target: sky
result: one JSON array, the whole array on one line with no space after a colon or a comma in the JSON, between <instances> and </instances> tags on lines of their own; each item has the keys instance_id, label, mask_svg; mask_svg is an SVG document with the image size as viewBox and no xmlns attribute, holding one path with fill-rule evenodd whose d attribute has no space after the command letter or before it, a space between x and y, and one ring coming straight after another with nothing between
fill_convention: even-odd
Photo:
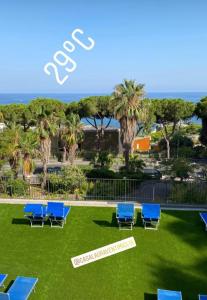
<instances>
[{"instance_id":1,"label":"sky","mask_svg":"<svg viewBox=\"0 0 207 300\"><path fill-rule=\"evenodd\" d=\"M0 36L1 40L0 53L0 93L31 93L36 92L77 93L110 93L116 84L120 83L124 79L132 79L144 84L147 91L173 91L207 91L207 20L206 16L207 8L207 0L107 0L103 1L97 0L43 0L0 0ZM64 69L72 66L59 66L55 62L59 76L63 78L68 74L68 79L61 85L57 83L52 67L50 67L50 77L44 71L44 65L50 62L54 63L53 56L57 51L62 51L77 63L77 67L74 72L69 73ZM85 32L81 40L88 44L87 38L91 37L95 42L93 49L87 51L78 45L71 37L72 32L78 28ZM75 50L71 53L64 50L63 43L67 40L74 44Z\"/></svg>"}]
</instances>

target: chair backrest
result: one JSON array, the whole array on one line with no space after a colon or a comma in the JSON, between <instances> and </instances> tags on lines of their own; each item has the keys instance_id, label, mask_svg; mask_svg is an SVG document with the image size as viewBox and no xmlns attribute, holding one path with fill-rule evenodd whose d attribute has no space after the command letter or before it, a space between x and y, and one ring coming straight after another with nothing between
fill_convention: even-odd
<instances>
[{"instance_id":1,"label":"chair backrest","mask_svg":"<svg viewBox=\"0 0 207 300\"><path fill-rule=\"evenodd\" d=\"M9 294L1 292L0 293L0 300L10 300L10 298Z\"/></svg>"},{"instance_id":2,"label":"chair backrest","mask_svg":"<svg viewBox=\"0 0 207 300\"><path fill-rule=\"evenodd\" d=\"M128 203L118 203L117 208L117 214L121 216L133 216L134 214L134 204Z\"/></svg>"},{"instance_id":3,"label":"chair backrest","mask_svg":"<svg viewBox=\"0 0 207 300\"><path fill-rule=\"evenodd\" d=\"M178 300L182 300L182 293L180 291L176 291L166 290L158 289L158 300L171 300L169 299Z\"/></svg>"},{"instance_id":4,"label":"chair backrest","mask_svg":"<svg viewBox=\"0 0 207 300\"><path fill-rule=\"evenodd\" d=\"M35 286L38 280L38 278L29 277L17 276L15 280L8 290L8 293L10 297L10 299L28 299L28 298Z\"/></svg>"},{"instance_id":5,"label":"chair backrest","mask_svg":"<svg viewBox=\"0 0 207 300\"><path fill-rule=\"evenodd\" d=\"M199 295L199 300L207 300L207 295Z\"/></svg>"},{"instance_id":6,"label":"chair backrest","mask_svg":"<svg viewBox=\"0 0 207 300\"><path fill-rule=\"evenodd\" d=\"M43 205L41 204L26 204L26 206L24 208L24 212L26 213L30 213L34 215L37 215L42 216L43 214Z\"/></svg>"},{"instance_id":7,"label":"chair backrest","mask_svg":"<svg viewBox=\"0 0 207 300\"><path fill-rule=\"evenodd\" d=\"M47 214L55 217L64 217L64 203L60 202L48 202L47 210Z\"/></svg>"},{"instance_id":8,"label":"chair backrest","mask_svg":"<svg viewBox=\"0 0 207 300\"><path fill-rule=\"evenodd\" d=\"M142 217L145 218L156 218L154 219L158 218L159 220L160 216L160 204L143 203L142 206Z\"/></svg>"}]
</instances>

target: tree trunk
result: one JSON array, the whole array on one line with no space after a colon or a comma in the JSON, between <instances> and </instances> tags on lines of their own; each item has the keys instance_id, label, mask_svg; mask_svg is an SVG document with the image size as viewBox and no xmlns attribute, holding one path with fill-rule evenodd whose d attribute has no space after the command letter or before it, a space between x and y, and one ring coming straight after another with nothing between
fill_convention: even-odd
<instances>
[{"instance_id":1,"label":"tree trunk","mask_svg":"<svg viewBox=\"0 0 207 300\"><path fill-rule=\"evenodd\" d=\"M43 178L42 187L45 188L47 180L47 165L49 161L51 150L51 141L50 137L46 137L48 138L42 138L41 141L41 158L43 165Z\"/></svg>"},{"instance_id":2,"label":"tree trunk","mask_svg":"<svg viewBox=\"0 0 207 300\"><path fill-rule=\"evenodd\" d=\"M71 146L69 150L69 160L72 166L74 163L74 162L76 154L76 150L78 149L78 145L76 144L75 144Z\"/></svg>"},{"instance_id":3,"label":"tree trunk","mask_svg":"<svg viewBox=\"0 0 207 300\"><path fill-rule=\"evenodd\" d=\"M24 157L23 158L23 178L25 181L27 177L31 175L32 171L32 161L30 157L29 153L25 153Z\"/></svg>"},{"instance_id":4,"label":"tree trunk","mask_svg":"<svg viewBox=\"0 0 207 300\"><path fill-rule=\"evenodd\" d=\"M120 119L121 136L121 140L124 151L123 152L125 163L126 170L128 170L129 160L129 156L131 153L132 148L132 144L133 140L136 135L137 131L136 132L137 126L137 120L132 118L130 119L126 117L122 117L124 118Z\"/></svg>"},{"instance_id":5,"label":"tree trunk","mask_svg":"<svg viewBox=\"0 0 207 300\"><path fill-rule=\"evenodd\" d=\"M63 148L63 163L67 162L66 161L67 155L67 150L65 146Z\"/></svg>"},{"instance_id":6,"label":"tree trunk","mask_svg":"<svg viewBox=\"0 0 207 300\"><path fill-rule=\"evenodd\" d=\"M129 149L125 149L123 154L124 154L125 163L125 167L128 172L129 166L129 157L130 153Z\"/></svg>"},{"instance_id":7,"label":"tree trunk","mask_svg":"<svg viewBox=\"0 0 207 300\"><path fill-rule=\"evenodd\" d=\"M166 141L167 155L167 159L170 159L170 141L167 139L165 139Z\"/></svg>"}]
</instances>

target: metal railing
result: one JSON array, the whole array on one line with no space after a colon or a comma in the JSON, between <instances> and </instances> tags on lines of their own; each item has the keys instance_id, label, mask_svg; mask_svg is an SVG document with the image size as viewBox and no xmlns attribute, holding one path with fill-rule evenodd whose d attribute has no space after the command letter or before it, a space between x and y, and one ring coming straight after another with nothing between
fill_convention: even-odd
<instances>
[{"instance_id":1,"label":"metal railing","mask_svg":"<svg viewBox=\"0 0 207 300\"><path fill-rule=\"evenodd\" d=\"M36 181L32 180L32 184L31 183L17 185L15 186L10 184L8 178L1 178L0 185L0 198L7 198L50 199L58 199L71 200L84 199L88 200L125 201L150 202L169 203L201 204L207 204L207 181L185 182L176 182L171 180L167 181L159 180L149 180L141 181L133 179L109 179L97 178L87 179L87 184L85 190L79 193L79 191L71 192L70 187L66 187L61 184L52 184L48 181L45 187L42 187L38 177Z\"/></svg>"}]
</instances>

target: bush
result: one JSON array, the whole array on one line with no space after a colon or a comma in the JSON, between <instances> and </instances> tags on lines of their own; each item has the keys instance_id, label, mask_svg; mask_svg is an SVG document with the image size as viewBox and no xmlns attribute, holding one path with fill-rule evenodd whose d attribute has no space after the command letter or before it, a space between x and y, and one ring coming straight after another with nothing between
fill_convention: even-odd
<instances>
[{"instance_id":1,"label":"bush","mask_svg":"<svg viewBox=\"0 0 207 300\"><path fill-rule=\"evenodd\" d=\"M207 186L206 183L184 183L174 182L173 185L171 193L171 197L170 197L173 202L191 204L206 204L207 202L207 197L206 190Z\"/></svg>"},{"instance_id":2,"label":"bush","mask_svg":"<svg viewBox=\"0 0 207 300\"><path fill-rule=\"evenodd\" d=\"M91 162L91 163L94 167L103 168L109 169L112 165L114 160L114 155L112 153L105 151L101 151L101 152L96 154L93 158Z\"/></svg>"},{"instance_id":3,"label":"bush","mask_svg":"<svg viewBox=\"0 0 207 300\"><path fill-rule=\"evenodd\" d=\"M7 193L11 196L24 196L28 195L28 190L29 186L27 182L26 182L22 179L17 178L17 179L10 178L6 183L5 181L6 187L6 189Z\"/></svg>"},{"instance_id":4,"label":"bush","mask_svg":"<svg viewBox=\"0 0 207 300\"><path fill-rule=\"evenodd\" d=\"M94 169L90 170L87 172L86 173L87 178L97 178L112 179L116 179L120 178L119 174L118 174L115 172L106 168L97 168L99 169Z\"/></svg>"},{"instance_id":5,"label":"bush","mask_svg":"<svg viewBox=\"0 0 207 300\"><path fill-rule=\"evenodd\" d=\"M177 177L181 178L181 180L188 178L191 171L192 173L193 169L193 168L186 159L182 158L178 158L172 161L171 170L171 174L173 177Z\"/></svg>"},{"instance_id":6,"label":"bush","mask_svg":"<svg viewBox=\"0 0 207 300\"><path fill-rule=\"evenodd\" d=\"M82 170L79 168L75 166L68 166L63 168L62 168L59 174L49 174L48 177L47 185L49 192L54 192L65 193L65 192L73 194L82 194L86 191L87 187L87 183L86 178Z\"/></svg>"}]
</instances>

